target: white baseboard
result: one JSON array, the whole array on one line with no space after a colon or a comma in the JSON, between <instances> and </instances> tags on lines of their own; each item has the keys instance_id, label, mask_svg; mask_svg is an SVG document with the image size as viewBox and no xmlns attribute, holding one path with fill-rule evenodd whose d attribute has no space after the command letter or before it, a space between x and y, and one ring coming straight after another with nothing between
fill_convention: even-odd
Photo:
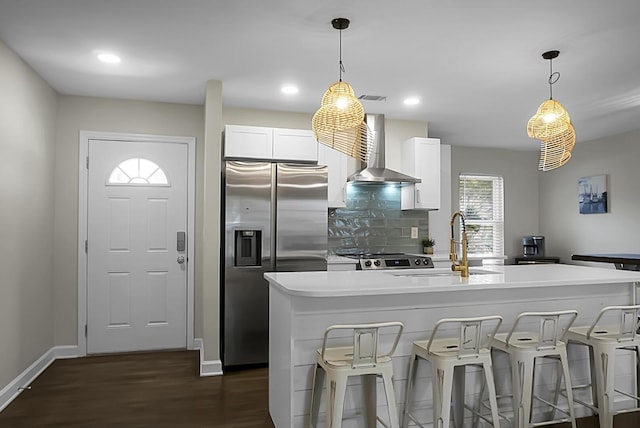
<instances>
[{"instance_id":1,"label":"white baseboard","mask_svg":"<svg viewBox=\"0 0 640 428\"><path fill-rule=\"evenodd\" d=\"M203 339L199 338L194 338L194 349L199 350L200 358L200 377L214 376L218 376L223 374L221 361L219 360L206 361L204 358L204 344Z\"/></svg>"},{"instance_id":2,"label":"white baseboard","mask_svg":"<svg viewBox=\"0 0 640 428\"><path fill-rule=\"evenodd\" d=\"M74 358L78 356L78 346L55 346L47 351L37 360L33 363L0 391L0 412L6 408L23 390L28 388L31 383L54 361L57 359Z\"/></svg>"},{"instance_id":3,"label":"white baseboard","mask_svg":"<svg viewBox=\"0 0 640 428\"><path fill-rule=\"evenodd\" d=\"M67 345L65 346L57 346L52 348L54 355L54 359L62 359L77 358L82 356L79 351L78 345Z\"/></svg>"}]
</instances>

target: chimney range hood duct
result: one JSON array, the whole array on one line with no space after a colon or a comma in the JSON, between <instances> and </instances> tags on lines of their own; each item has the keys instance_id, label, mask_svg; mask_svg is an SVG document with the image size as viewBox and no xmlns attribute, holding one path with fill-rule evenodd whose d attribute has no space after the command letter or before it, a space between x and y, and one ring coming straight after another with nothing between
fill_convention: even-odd
<instances>
[{"instance_id":1,"label":"chimney range hood duct","mask_svg":"<svg viewBox=\"0 0 640 428\"><path fill-rule=\"evenodd\" d=\"M373 145L372 150L369 156L366 168L348 177L346 181L361 184L399 183L405 185L417 183L421 183L421 179L413 177L385 168L385 144L384 121L384 115L380 114L366 114L366 123L373 133Z\"/></svg>"}]
</instances>

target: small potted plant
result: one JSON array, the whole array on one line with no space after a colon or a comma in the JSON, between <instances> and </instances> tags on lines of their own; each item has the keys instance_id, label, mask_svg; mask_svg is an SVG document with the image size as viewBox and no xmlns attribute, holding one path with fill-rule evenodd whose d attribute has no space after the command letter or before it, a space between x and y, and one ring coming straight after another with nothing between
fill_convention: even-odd
<instances>
[{"instance_id":1,"label":"small potted plant","mask_svg":"<svg viewBox=\"0 0 640 428\"><path fill-rule=\"evenodd\" d=\"M422 240L424 254L433 254L433 247L435 244L435 240L431 238L426 238Z\"/></svg>"}]
</instances>

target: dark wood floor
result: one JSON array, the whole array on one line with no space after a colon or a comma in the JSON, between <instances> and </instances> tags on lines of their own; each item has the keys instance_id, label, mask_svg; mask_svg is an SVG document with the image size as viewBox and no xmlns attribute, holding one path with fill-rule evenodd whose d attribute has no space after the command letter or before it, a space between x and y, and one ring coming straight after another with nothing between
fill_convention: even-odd
<instances>
[{"instance_id":1,"label":"dark wood floor","mask_svg":"<svg viewBox=\"0 0 640 428\"><path fill-rule=\"evenodd\" d=\"M273 428L268 412L267 369L231 372L222 376L199 378L199 356L197 352L176 351L113 356L100 356L56 361L34 381L30 390L25 391L0 414L0 427L23 428L45 427L84 428L192 427L241 428Z\"/></svg>"},{"instance_id":2,"label":"dark wood floor","mask_svg":"<svg viewBox=\"0 0 640 428\"><path fill-rule=\"evenodd\" d=\"M100 356L56 361L33 382L31 389L24 392L0 414L0 428L39 428L43 427L86 428L116 427L120 428L165 427L194 428L214 427L219 428L274 428L268 413L268 369L257 369L229 372L223 376L200 378L198 374L199 357L197 352L176 351L112 356ZM615 428L640 428L640 414L627 414L616 416ZM597 428L598 424L594 417L579 420L578 428ZM548 426L552 428L569 427L569 424Z\"/></svg>"}]
</instances>

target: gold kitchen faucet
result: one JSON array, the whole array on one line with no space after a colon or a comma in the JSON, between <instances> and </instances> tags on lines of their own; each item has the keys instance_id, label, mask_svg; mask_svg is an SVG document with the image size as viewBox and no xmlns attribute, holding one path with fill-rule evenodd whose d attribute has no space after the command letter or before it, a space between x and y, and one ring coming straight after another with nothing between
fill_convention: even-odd
<instances>
[{"instance_id":1,"label":"gold kitchen faucet","mask_svg":"<svg viewBox=\"0 0 640 428\"><path fill-rule=\"evenodd\" d=\"M469 277L469 268L467 255L468 243L466 229L465 218L462 211L457 211L453 213L450 223L451 230L450 249L450 259L452 262L452 271L456 272L460 272L461 277ZM461 241L455 241L454 236L454 224L456 217L460 217L460 220L462 227ZM456 247L457 243L461 244L462 250L462 259L459 261L457 260Z\"/></svg>"}]
</instances>

